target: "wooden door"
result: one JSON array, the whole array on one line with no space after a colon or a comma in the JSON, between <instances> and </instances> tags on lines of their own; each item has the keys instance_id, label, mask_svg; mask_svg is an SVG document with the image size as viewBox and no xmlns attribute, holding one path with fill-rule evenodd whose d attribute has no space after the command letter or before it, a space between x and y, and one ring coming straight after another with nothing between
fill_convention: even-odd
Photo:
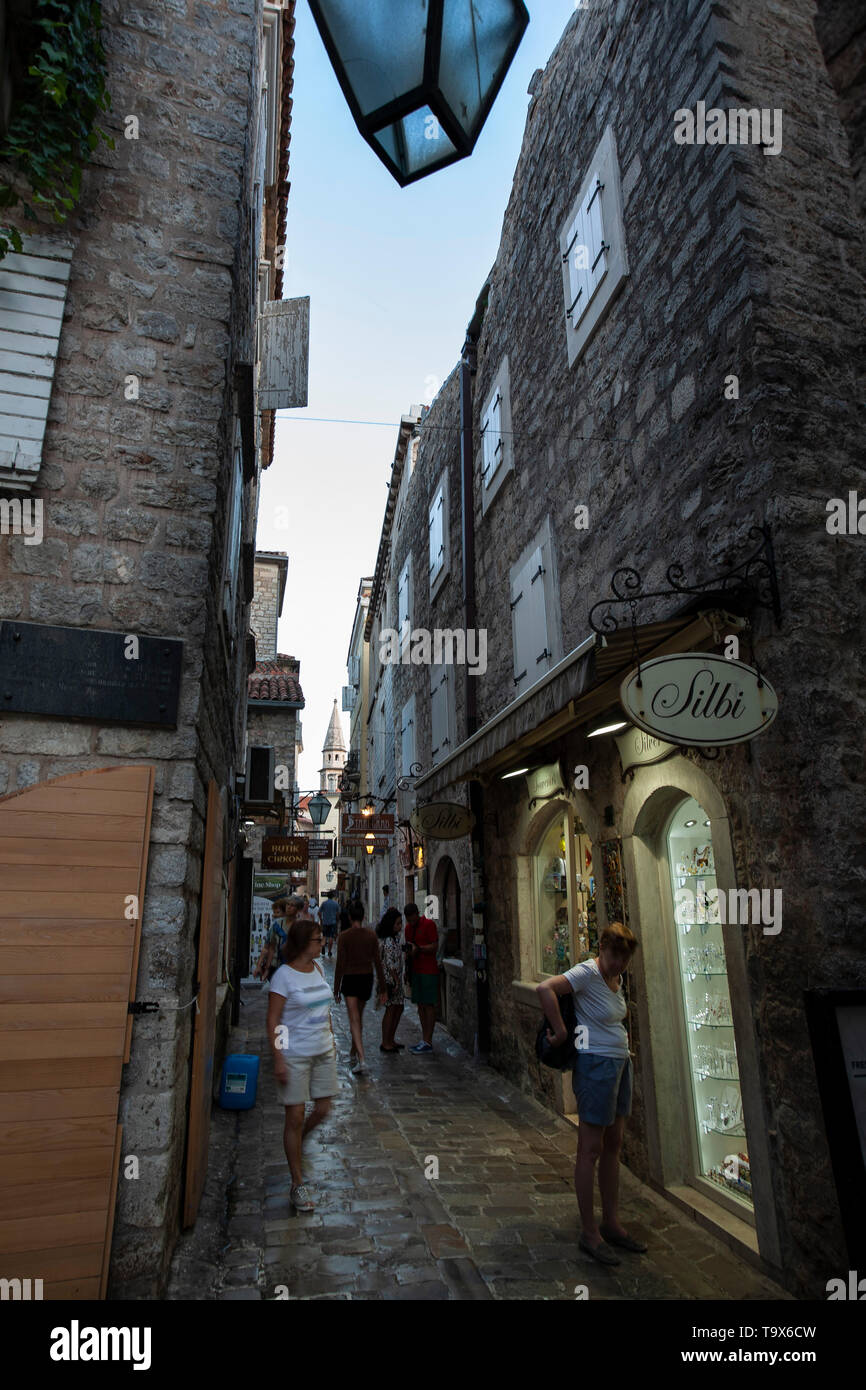
<instances>
[{"instance_id":1,"label":"wooden door","mask_svg":"<svg viewBox=\"0 0 866 1390\"><path fill-rule=\"evenodd\" d=\"M122 1065L128 1059L132 1019L127 1010L135 990L153 791L152 767L127 766L69 775L0 799L0 1278L43 1279L45 1299L104 1299L107 1282L121 1137L117 1117Z\"/></svg>"},{"instance_id":2,"label":"wooden door","mask_svg":"<svg viewBox=\"0 0 866 1390\"><path fill-rule=\"evenodd\" d=\"M209 785L202 884L197 977L197 1011L195 1015L183 1221L185 1229L195 1223L207 1169L211 1102L212 1098L218 960L223 918L223 823L221 798L217 784L212 780Z\"/></svg>"}]
</instances>

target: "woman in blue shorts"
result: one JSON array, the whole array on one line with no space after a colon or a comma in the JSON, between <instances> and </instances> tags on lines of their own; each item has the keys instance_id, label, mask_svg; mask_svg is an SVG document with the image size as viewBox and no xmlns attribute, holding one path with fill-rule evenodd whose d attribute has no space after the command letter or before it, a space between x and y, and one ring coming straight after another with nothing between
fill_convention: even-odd
<instances>
[{"instance_id":1,"label":"woman in blue shorts","mask_svg":"<svg viewBox=\"0 0 866 1390\"><path fill-rule=\"evenodd\" d=\"M588 960L536 986L542 1007L551 1027L547 1035L552 1043L560 1044L568 1038L557 997L573 992L578 1031L573 1080L580 1124L575 1169L575 1189L583 1228L579 1243L580 1248L607 1266L621 1263L612 1246L643 1254L647 1245L627 1235L618 1218L618 1190L619 1160L625 1121L631 1111L633 1072L624 1022L627 1010L622 988L622 972L626 969L639 942L625 925L615 921L601 932L597 959ZM596 1225L593 1196L596 1163L602 1204L602 1224Z\"/></svg>"}]
</instances>

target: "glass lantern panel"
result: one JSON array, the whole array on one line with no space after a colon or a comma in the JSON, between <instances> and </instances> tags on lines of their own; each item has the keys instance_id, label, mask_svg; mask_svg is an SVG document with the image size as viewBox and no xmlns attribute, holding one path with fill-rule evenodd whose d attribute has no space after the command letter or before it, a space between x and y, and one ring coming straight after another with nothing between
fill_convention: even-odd
<instances>
[{"instance_id":1,"label":"glass lantern panel","mask_svg":"<svg viewBox=\"0 0 866 1390\"><path fill-rule=\"evenodd\" d=\"M454 145L429 107L424 106L393 125L380 130L373 137L394 161L406 176L411 176L454 155L456 151Z\"/></svg>"},{"instance_id":2,"label":"glass lantern panel","mask_svg":"<svg viewBox=\"0 0 866 1390\"><path fill-rule=\"evenodd\" d=\"M512 0L445 0L439 88L468 137L475 137L483 103L495 83L511 44L520 32L522 21Z\"/></svg>"},{"instance_id":3,"label":"glass lantern panel","mask_svg":"<svg viewBox=\"0 0 866 1390\"><path fill-rule=\"evenodd\" d=\"M387 0L317 0L312 9L318 9L330 33L362 114L366 115L420 86L423 81L427 34L429 0L399 1Z\"/></svg>"}]
</instances>

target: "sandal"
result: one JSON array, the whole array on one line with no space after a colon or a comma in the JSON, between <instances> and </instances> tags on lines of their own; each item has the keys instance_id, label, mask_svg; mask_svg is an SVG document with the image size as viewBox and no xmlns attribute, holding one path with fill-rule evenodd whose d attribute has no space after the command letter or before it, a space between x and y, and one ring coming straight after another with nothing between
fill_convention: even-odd
<instances>
[{"instance_id":1,"label":"sandal","mask_svg":"<svg viewBox=\"0 0 866 1390\"><path fill-rule=\"evenodd\" d=\"M600 1232L604 1240L610 1245L618 1247L634 1253L646 1253L648 1248L645 1243L638 1241L627 1235L621 1236L613 1232L609 1228L602 1226Z\"/></svg>"},{"instance_id":2,"label":"sandal","mask_svg":"<svg viewBox=\"0 0 866 1390\"><path fill-rule=\"evenodd\" d=\"M621 1262L618 1257L610 1247L603 1241L594 1248L582 1235L579 1241L579 1248L606 1266L618 1266Z\"/></svg>"}]
</instances>

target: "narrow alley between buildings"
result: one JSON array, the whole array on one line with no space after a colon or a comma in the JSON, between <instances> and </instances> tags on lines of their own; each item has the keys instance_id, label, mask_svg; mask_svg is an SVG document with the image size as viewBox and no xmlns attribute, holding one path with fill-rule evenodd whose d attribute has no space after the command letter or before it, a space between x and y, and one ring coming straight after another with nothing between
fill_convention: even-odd
<instances>
[{"instance_id":1,"label":"narrow alley between buildings","mask_svg":"<svg viewBox=\"0 0 866 1390\"><path fill-rule=\"evenodd\" d=\"M392 1056L378 1051L380 1016L370 1004L364 1019L369 1075L355 1078L348 1068L350 1041L345 1006L333 1009L339 1056L340 1091L329 1119L304 1144L304 1173L316 1200L316 1212L296 1215L289 1206L289 1174L282 1147L283 1107L277 1104L265 1031L266 990L244 986L240 1025L229 1039L229 1053L256 1052L263 1058L257 1101L252 1111L213 1111L208 1174L198 1222L176 1245L168 1294L169 1300L384 1299L416 1300L523 1299L655 1300L676 1299L773 1300L790 1296L621 1167L621 1206L624 1223L650 1246L646 1256L623 1254L620 1267L606 1270L577 1249L579 1226L572 1182L576 1130L474 1059L438 1027L433 1055L412 1056L407 1048L420 1037L415 1009L407 1009L399 1030L407 1050ZM333 963L324 963L332 982Z\"/></svg>"}]
</instances>

